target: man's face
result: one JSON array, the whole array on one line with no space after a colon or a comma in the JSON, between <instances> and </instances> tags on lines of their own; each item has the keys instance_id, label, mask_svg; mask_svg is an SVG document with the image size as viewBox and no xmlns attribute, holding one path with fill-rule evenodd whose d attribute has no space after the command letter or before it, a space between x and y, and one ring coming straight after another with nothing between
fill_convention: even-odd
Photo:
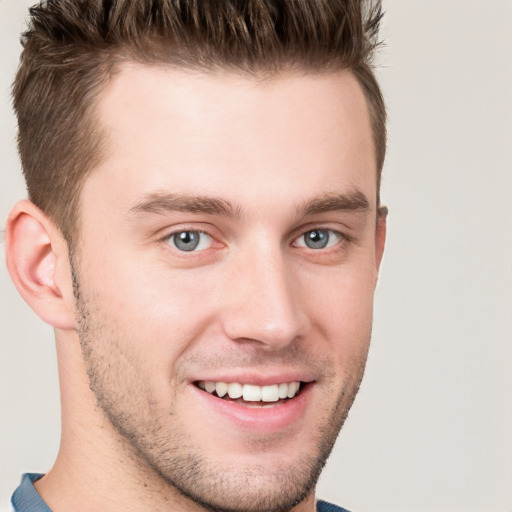
<instances>
[{"instance_id":1,"label":"man's face","mask_svg":"<svg viewBox=\"0 0 512 512\"><path fill-rule=\"evenodd\" d=\"M183 494L204 505L227 510L279 510L289 508L310 494L360 384L370 339L373 296L380 252L376 240L376 168L368 114L361 89L351 74L285 75L266 81L224 74L216 75L127 65L100 98L98 114L107 137L107 154L101 166L87 179L82 193L81 238L74 260L80 321L79 332L93 392L116 433L126 440L134 456Z\"/></svg>"}]
</instances>

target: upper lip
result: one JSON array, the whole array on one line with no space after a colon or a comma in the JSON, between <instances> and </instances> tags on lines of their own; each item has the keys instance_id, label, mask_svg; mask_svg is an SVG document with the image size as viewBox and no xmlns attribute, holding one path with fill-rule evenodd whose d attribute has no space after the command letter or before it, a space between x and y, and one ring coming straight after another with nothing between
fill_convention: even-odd
<instances>
[{"instance_id":1,"label":"upper lip","mask_svg":"<svg viewBox=\"0 0 512 512\"><path fill-rule=\"evenodd\" d=\"M237 369L236 373L232 372L217 372L214 374L204 374L196 378L192 378L191 382L205 381L218 382L233 383L250 384L260 386L266 386L276 384L287 383L296 381L303 382L311 382L315 380L313 376L305 372L290 371L274 372L270 374L265 372L243 371Z\"/></svg>"}]
</instances>

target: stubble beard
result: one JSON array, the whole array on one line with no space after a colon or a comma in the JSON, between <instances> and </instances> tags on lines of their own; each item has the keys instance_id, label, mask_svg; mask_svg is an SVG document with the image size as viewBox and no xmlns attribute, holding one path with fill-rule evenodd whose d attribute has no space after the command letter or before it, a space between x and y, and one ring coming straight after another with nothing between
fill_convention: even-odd
<instances>
[{"instance_id":1,"label":"stubble beard","mask_svg":"<svg viewBox=\"0 0 512 512\"><path fill-rule=\"evenodd\" d=\"M134 377L134 368L127 363L133 362L133 355L127 352L120 335L113 322L108 323L102 316L100 307L92 310L93 301L87 298L73 267L73 279L80 343L91 389L95 396L97 405L110 423L122 444L127 447L127 454L146 475L147 479L162 482L204 509L214 512L282 512L291 510L311 495L357 393L363 376L366 358L353 370L353 374L341 391L331 409L326 412L315 434L316 452L304 454L293 467L274 465L270 468L261 466L223 468L219 470L219 461L209 460L202 455L171 407L167 410L157 410L149 394L149 383L140 375Z\"/></svg>"}]
</instances>

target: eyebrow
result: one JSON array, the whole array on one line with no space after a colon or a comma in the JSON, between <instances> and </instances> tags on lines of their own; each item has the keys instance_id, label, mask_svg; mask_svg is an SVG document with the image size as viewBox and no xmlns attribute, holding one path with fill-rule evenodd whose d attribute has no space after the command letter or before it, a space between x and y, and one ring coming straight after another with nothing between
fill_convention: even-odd
<instances>
[{"instance_id":1,"label":"eyebrow","mask_svg":"<svg viewBox=\"0 0 512 512\"><path fill-rule=\"evenodd\" d=\"M205 196L195 196L177 195L166 193L160 193L156 192L150 194L137 203L129 210L129 214L136 217L140 214L165 214L176 211L181 212L210 214L236 218L240 216L240 210L224 200Z\"/></svg>"},{"instance_id":2,"label":"eyebrow","mask_svg":"<svg viewBox=\"0 0 512 512\"><path fill-rule=\"evenodd\" d=\"M298 208L298 213L304 216L336 211L356 211L366 212L370 210L370 205L368 200L362 192L356 190L350 193L344 194L327 194L308 201Z\"/></svg>"},{"instance_id":3,"label":"eyebrow","mask_svg":"<svg viewBox=\"0 0 512 512\"><path fill-rule=\"evenodd\" d=\"M236 218L241 217L241 210L239 206L235 206L223 199L206 196L190 196L156 192L150 194L134 205L129 211L130 216L138 216L142 214L158 214L163 215L172 212L179 212L198 213ZM365 195L360 190L345 194L327 194L314 198L300 206L297 210L299 216L305 216L334 211L369 211L370 207L369 202Z\"/></svg>"}]
</instances>

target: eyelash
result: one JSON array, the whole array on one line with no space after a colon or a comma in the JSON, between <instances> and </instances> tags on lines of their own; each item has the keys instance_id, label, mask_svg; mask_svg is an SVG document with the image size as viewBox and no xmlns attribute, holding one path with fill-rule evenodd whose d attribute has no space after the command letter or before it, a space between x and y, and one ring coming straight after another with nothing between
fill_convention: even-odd
<instances>
[{"instance_id":1,"label":"eyelash","mask_svg":"<svg viewBox=\"0 0 512 512\"><path fill-rule=\"evenodd\" d=\"M291 246L300 247L313 252L317 253L321 251L325 252L340 249L339 244L350 241L350 237L336 230L325 227L315 227L303 232L298 236L294 238ZM215 237L205 230L197 229L180 229L169 234L164 237L163 241L174 246L174 250L181 254L186 254L188 253L197 255L211 248L216 242ZM197 245L193 246L190 250L182 249L176 246L176 237L186 234L192 234L199 235L199 239ZM305 241L306 235L316 233L322 235L327 234L326 247L309 247ZM201 245L203 237L208 237L210 240L210 246L196 250ZM333 235L336 239L333 245L328 245ZM304 240L304 244L299 244L300 239Z\"/></svg>"},{"instance_id":2,"label":"eyelash","mask_svg":"<svg viewBox=\"0 0 512 512\"><path fill-rule=\"evenodd\" d=\"M202 252L208 249L209 247L196 250L201 244L201 238L206 237L210 239L212 244L216 239L206 231L198 229L183 229L181 230L175 231L166 236L163 240L170 244L174 242L174 247L178 252L183 253L194 253ZM199 239L197 245L190 250L181 249L176 246L176 237L186 234L192 234L199 235Z\"/></svg>"},{"instance_id":3,"label":"eyelash","mask_svg":"<svg viewBox=\"0 0 512 512\"><path fill-rule=\"evenodd\" d=\"M326 249L324 250L334 249L336 245L348 238L340 232L329 228L322 228L316 227L316 228L308 230L296 238L293 245L297 247L304 247L315 252ZM325 246L316 248L308 246L306 240L306 236L310 235L312 238L313 234L320 235L320 238L327 234L327 238L325 242ZM334 234L335 239L333 244L329 245ZM303 240L305 244L299 244L299 240Z\"/></svg>"}]
</instances>

